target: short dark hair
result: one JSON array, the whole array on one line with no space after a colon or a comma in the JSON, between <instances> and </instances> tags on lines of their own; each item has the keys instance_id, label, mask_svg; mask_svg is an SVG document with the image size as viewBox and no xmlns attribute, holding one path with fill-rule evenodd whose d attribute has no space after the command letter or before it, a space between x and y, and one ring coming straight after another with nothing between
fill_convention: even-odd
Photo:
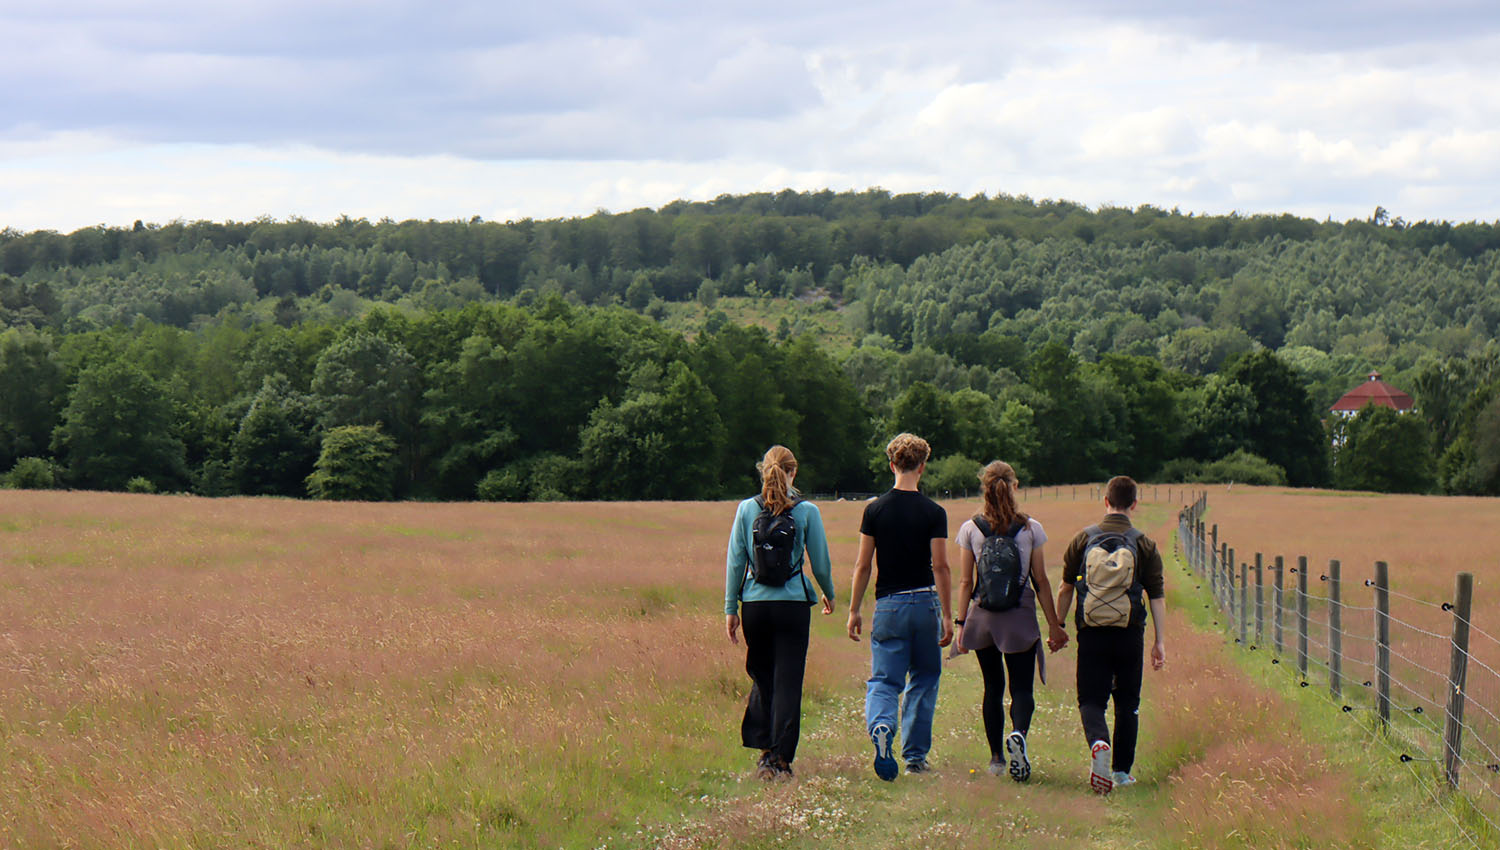
<instances>
[{"instance_id":1,"label":"short dark hair","mask_svg":"<svg viewBox=\"0 0 1500 850\"><path fill-rule=\"evenodd\" d=\"M1115 476L1108 481L1105 490L1105 498L1108 505L1117 509L1124 510L1129 508L1137 502L1137 483L1128 476Z\"/></svg>"}]
</instances>

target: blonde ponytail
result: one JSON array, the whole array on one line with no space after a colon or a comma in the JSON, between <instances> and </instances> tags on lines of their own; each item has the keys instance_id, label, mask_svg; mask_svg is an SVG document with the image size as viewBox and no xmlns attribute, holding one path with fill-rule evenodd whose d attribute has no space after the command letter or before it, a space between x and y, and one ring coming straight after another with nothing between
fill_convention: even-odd
<instances>
[{"instance_id":1,"label":"blonde ponytail","mask_svg":"<svg viewBox=\"0 0 1500 850\"><path fill-rule=\"evenodd\" d=\"M773 514L780 514L792 505L797 494L791 483L797 471L797 461L792 452L784 446L773 445L757 465L762 484L761 497L765 506Z\"/></svg>"}]
</instances>

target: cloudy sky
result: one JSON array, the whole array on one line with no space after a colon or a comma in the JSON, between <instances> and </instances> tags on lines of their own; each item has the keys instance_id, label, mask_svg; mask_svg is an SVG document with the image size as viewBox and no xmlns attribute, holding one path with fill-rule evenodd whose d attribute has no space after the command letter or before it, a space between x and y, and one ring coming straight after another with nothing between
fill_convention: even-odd
<instances>
[{"instance_id":1,"label":"cloudy sky","mask_svg":"<svg viewBox=\"0 0 1500 850\"><path fill-rule=\"evenodd\" d=\"M1057 0L1050 2L761 0L757 2L340 0L243 0L229 5L182 0L0 0L0 228L69 230L98 223L269 217L511 218L566 216L783 187L1013 193L1085 203L1364 218L1378 204L1408 219L1500 220L1500 7L1489 0L1353 1Z\"/></svg>"}]
</instances>

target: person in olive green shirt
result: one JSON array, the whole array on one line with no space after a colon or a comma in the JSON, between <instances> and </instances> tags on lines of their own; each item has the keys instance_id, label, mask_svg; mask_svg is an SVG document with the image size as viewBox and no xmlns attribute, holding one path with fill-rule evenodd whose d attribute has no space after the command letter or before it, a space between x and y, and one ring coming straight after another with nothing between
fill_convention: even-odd
<instances>
[{"instance_id":1,"label":"person in olive green shirt","mask_svg":"<svg viewBox=\"0 0 1500 850\"><path fill-rule=\"evenodd\" d=\"M1134 528L1129 517L1137 506L1137 485L1130 477L1116 476L1106 484L1105 500L1106 516L1097 525L1078 533L1063 554L1064 572L1057 602L1058 616L1063 616L1073 601L1075 586L1085 577L1084 553L1091 540L1102 534L1122 534L1135 549L1135 577L1129 592L1130 615L1124 627L1084 625L1084 598L1080 595L1076 617L1078 658L1076 668L1078 700L1085 737L1090 747L1090 786L1099 793L1108 794L1114 787L1134 784L1133 767L1138 731L1147 599L1154 636L1151 652L1153 670L1162 670L1166 663L1164 636L1164 576L1161 556L1154 541ZM1114 703L1114 733L1112 742L1105 709L1112 696Z\"/></svg>"}]
</instances>

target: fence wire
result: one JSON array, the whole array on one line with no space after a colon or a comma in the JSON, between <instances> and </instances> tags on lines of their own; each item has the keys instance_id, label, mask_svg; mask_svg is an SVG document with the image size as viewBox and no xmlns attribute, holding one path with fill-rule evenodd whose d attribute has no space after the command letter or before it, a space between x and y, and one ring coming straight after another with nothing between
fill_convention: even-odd
<instances>
[{"instance_id":1,"label":"fence wire","mask_svg":"<svg viewBox=\"0 0 1500 850\"><path fill-rule=\"evenodd\" d=\"M1214 549L1196 530L1207 505L1203 496L1180 514L1178 550L1220 612L1219 620L1235 644L1245 628L1247 650L1272 650L1272 634L1280 625L1284 639L1272 662L1293 669L1282 659L1296 659L1294 672L1303 687L1315 687L1322 699L1356 720L1358 727L1407 768L1417 783L1472 847L1491 846L1500 832L1500 670L1473 654L1473 640L1484 646L1486 657L1500 658L1500 639L1463 619L1453 602L1425 599L1386 587L1386 641L1380 641L1375 581L1341 575L1339 602L1333 602L1333 576L1306 568L1307 591L1298 580L1279 590L1270 582L1256 582L1253 565L1243 572L1222 553L1230 548L1222 539ZM1472 642L1467 650L1455 645L1453 634L1438 632L1437 618L1449 624L1465 623ZM1446 759L1451 741L1457 743L1458 758L1452 769L1461 793L1451 793ZM1459 687L1447 669L1456 655L1464 662L1467 674ZM1389 666L1383 677L1376 660L1383 649ZM1456 691L1461 695L1456 715L1447 703ZM1285 573L1296 576L1300 569L1287 565ZM1340 613L1338 628L1333 627L1332 612ZM1274 563L1263 568L1275 577ZM1383 710L1389 721L1377 719Z\"/></svg>"}]
</instances>

